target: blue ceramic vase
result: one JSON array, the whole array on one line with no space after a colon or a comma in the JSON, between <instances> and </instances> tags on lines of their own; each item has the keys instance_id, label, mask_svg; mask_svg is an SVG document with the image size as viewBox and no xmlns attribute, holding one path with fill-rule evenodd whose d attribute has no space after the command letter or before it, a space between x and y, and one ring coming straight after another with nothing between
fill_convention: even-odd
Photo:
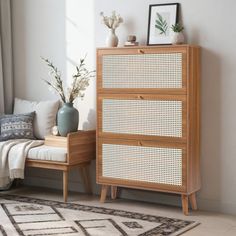
<instances>
[{"instance_id":1,"label":"blue ceramic vase","mask_svg":"<svg viewBox=\"0 0 236 236\"><path fill-rule=\"evenodd\" d=\"M68 133L72 132L76 132L78 129L79 117L79 113L77 109L73 107L73 103L64 103L62 107L59 110L57 116L57 122L58 130L60 135L66 137Z\"/></svg>"}]
</instances>

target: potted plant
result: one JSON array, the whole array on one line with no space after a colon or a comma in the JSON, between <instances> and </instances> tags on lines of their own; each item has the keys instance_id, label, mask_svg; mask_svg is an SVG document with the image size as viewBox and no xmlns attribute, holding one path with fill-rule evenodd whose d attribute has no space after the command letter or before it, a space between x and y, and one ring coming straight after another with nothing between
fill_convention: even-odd
<instances>
[{"instance_id":1,"label":"potted plant","mask_svg":"<svg viewBox=\"0 0 236 236\"><path fill-rule=\"evenodd\" d=\"M44 80L49 86L50 90L54 90L59 96L63 104L59 110L57 116L57 121L58 131L61 136L67 136L68 133L77 131L78 129L79 117L79 113L77 109L73 107L74 100L78 97L83 98L85 94L83 93L89 85L90 78L95 76L94 71L89 71L85 66L85 58L81 59L79 66L76 66L76 71L72 78L72 82L70 86L65 87L61 78L61 74L51 61L47 60L49 59L42 58L50 69L50 75L52 76L50 80Z\"/></svg>"},{"instance_id":2,"label":"potted plant","mask_svg":"<svg viewBox=\"0 0 236 236\"><path fill-rule=\"evenodd\" d=\"M173 30L172 34L171 39L172 44L182 44L184 41L184 37L183 33L184 27L179 23L176 24L171 26L172 32Z\"/></svg>"}]
</instances>

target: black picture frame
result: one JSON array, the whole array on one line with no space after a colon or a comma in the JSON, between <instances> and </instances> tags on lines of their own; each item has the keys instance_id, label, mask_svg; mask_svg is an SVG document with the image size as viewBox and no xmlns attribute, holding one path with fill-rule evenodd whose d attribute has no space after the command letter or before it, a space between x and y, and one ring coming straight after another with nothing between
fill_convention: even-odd
<instances>
[{"instance_id":1,"label":"black picture frame","mask_svg":"<svg viewBox=\"0 0 236 236\"><path fill-rule=\"evenodd\" d=\"M149 12L148 25L147 44L148 46L157 45L167 45L171 44L171 29L170 27L178 22L179 14L179 10L180 4L178 3L168 3L166 4L155 4L149 5ZM156 16L153 15L156 13Z\"/></svg>"}]
</instances>

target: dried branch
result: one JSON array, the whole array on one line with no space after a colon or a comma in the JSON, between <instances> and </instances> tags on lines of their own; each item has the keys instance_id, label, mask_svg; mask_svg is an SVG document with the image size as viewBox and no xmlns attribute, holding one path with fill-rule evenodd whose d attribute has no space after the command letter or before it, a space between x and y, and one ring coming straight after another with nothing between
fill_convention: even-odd
<instances>
[{"instance_id":1,"label":"dried branch","mask_svg":"<svg viewBox=\"0 0 236 236\"><path fill-rule=\"evenodd\" d=\"M65 94L64 89L63 82L61 78L61 74L55 66L48 59L42 58L46 63L49 68L50 68L52 77L52 82L44 79L45 82L54 90L58 93L61 99L64 103L68 102L72 104L77 97L81 97L81 99L84 95L83 90L84 92L89 85L90 78L93 78L95 75L95 71L88 71L85 67L85 63L84 63L86 56L84 58L80 60L80 62L79 66L76 66L76 73L71 77L73 77L73 81L71 87L67 88L67 94Z\"/></svg>"}]
</instances>

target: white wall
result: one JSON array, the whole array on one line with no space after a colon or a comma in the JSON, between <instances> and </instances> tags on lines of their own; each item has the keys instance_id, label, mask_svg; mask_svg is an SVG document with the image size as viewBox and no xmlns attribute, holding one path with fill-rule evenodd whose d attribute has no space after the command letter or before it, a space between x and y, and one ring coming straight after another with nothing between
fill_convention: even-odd
<instances>
[{"instance_id":1,"label":"white wall","mask_svg":"<svg viewBox=\"0 0 236 236\"><path fill-rule=\"evenodd\" d=\"M49 91L47 85L41 80L44 78L49 78L48 69L40 57L49 58L61 71L66 84L75 70L75 66L87 53L86 64L91 70L95 70L94 21L94 4L93 0L82 1L78 0L12 0L12 7L13 41L15 93L16 96L24 99L37 100L55 99L57 96ZM82 102L79 98L75 104L79 111L80 115L80 120L79 129L95 129L96 124L95 109L96 100L95 89L95 79L90 82L90 86L86 91L85 97ZM57 188L62 188L62 173L54 171L34 169L27 169L26 176L26 184L45 186ZM76 169L70 175L70 188L76 191L83 191L83 185L78 174L80 170ZM95 162L91 165L91 170L95 190Z\"/></svg>"},{"instance_id":2,"label":"white wall","mask_svg":"<svg viewBox=\"0 0 236 236\"><path fill-rule=\"evenodd\" d=\"M185 27L188 43L199 44L202 48L202 91L201 95L202 101L201 154L202 188L198 195L198 201L201 209L214 210L236 214L236 153L235 136L236 124L235 120L236 114L235 104L236 98L235 88L236 84L235 76L236 72L236 48L234 44L236 36L235 18L236 1L232 0L225 1L217 0L180 0L181 6L181 17ZM91 39L95 34L95 46L104 46L107 30L101 23L99 14L102 10L106 14L110 14L113 9L123 16L125 22L117 31L122 46L127 34L136 34L140 43L145 44L147 35L148 13L149 4L163 3L164 1L138 0L92 0L88 1L70 0L66 1L60 0L13 0L13 22L14 52L14 71L16 83L16 95L24 98L35 99L49 98L53 97L48 92L46 86L42 84L40 78L47 75L47 70L38 57L42 55L51 58L65 74L68 73L68 53L74 50L84 49L89 52L91 66L94 62L94 43ZM121 197L125 197L149 201L176 204L180 204L179 197L175 196L134 190L124 190ZM45 177L41 179L40 185L60 187L60 182L48 172L43 173L31 171L28 183L36 184L38 174ZM84 101L81 110L85 114L82 122L84 123L91 109L92 125L95 120L94 109L95 92L92 86L87 95L88 100ZM75 34L67 32L66 21L68 12L66 6L70 1L74 3L78 11L72 14L73 19L80 28ZM77 173L73 172L71 178L71 188L76 189L76 184ZM67 45L68 34L79 43ZM94 166L90 169L93 173L93 180L95 183L94 174L95 170ZM92 5L93 1L95 5L95 15ZM51 177L50 182L47 177ZM80 41L81 36L84 40ZM164 2L173 2L166 0ZM94 18L95 29L93 25Z\"/></svg>"},{"instance_id":3,"label":"white wall","mask_svg":"<svg viewBox=\"0 0 236 236\"><path fill-rule=\"evenodd\" d=\"M87 53L86 63L90 69L95 70L95 65L94 28L93 0L89 0L83 3L77 0L12 0L13 20L13 40L15 81L15 93L17 97L36 100L55 99L56 95L49 92L48 87L42 80L44 78L49 79L49 71L41 57L47 58L53 62L56 67L61 71L65 84L69 83L73 73L75 72L75 65L79 64L79 59L84 57ZM95 128L95 119L94 115L95 111L95 79L91 81L83 102L79 99L74 103L80 112L80 121L79 128Z\"/></svg>"},{"instance_id":4,"label":"white wall","mask_svg":"<svg viewBox=\"0 0 236 236\"><path fill-rule=\"evenodd\" d=\"M32 0L12 0L13 34L14 71L16 72L15 77L15 93L18 97L37 100L43 98L47 99L56 97L49 93L47 87L41 79L48 76L48 69L42 61L40 57L42 56L53 61L57 67L61 69L63 76L66 72L65 59L66 61L65 35L65 5L64 0L49 0L51 1L44 0L40 1Z\"/></svg>"}]
</instances>

